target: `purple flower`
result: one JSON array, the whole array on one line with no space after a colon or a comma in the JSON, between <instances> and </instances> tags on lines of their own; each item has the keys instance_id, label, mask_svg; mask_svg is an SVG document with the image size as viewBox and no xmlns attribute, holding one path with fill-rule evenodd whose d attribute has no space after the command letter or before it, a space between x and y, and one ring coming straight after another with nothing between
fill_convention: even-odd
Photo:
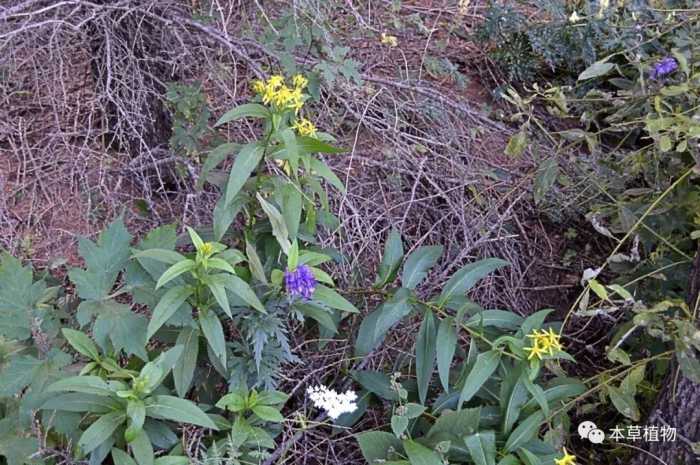
<instances>
[{"instance_id":1,"label":"purple flower","mask_svg":"<svg viewBox=\"0 0 700 465\"><path fill-rule=\"evenodd\" d=\"M678 64L676 60L671 57L667 57L662 60L655 65L654 68L650 74L650 79L658 79L677 70L678 68Z\"/></svg>"},{"instance_id":2,"label":"purple flower","mask_svg":"<svg viewBox=\"0 0 700 465\"><path fill-rule=\"evenodd\" d=\"M310 268L306 265L301 265L291 271L287 270L284 274L285 280L285 287L288 295L292 297L295 296L301 296L304 300L309 300L315 291L316 285L316 281Z\"/></svg>"}]
</instances>

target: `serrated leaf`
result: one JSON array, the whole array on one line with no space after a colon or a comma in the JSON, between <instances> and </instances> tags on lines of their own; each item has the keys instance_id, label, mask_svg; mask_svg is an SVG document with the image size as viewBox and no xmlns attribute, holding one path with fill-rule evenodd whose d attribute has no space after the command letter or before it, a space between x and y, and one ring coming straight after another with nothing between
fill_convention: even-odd
<instances>
[{"instance_id":1,"label":"serrated leaf","mask_svg":"<svg viewBox=\"0 0 700 465\"><path fill-rule=\"evenodd\" d=\"M93 329L93 335L96 341L106 350L107 346L106 341L109 339L115 351L119 351L123 350L128 354L132 354L136 355L143 360L147 360L148 356L145 350L146 338L147 319L143 315L132 312L129 306L111 301L108 301L100 314L96 320Z\"/></svg>"},{"instance_id":2,"label":"serrated leaf","mask_svg":"<svg viewBox=\"0 0 700 465\"><path fill-rule=\"evenodd\" d=\"M24 267L19 260L3 252L0 264L0 336L4 336L10 339L23 340L31 336L30 312L34 309L47 287L43 281L33 282L33 273L31 267Z\"/></svg>"}]
</instances>

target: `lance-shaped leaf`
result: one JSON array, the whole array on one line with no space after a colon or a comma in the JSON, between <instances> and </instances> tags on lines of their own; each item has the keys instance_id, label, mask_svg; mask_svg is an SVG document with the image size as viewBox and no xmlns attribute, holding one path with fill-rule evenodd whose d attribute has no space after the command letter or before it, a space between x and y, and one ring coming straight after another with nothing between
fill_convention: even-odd
<instances>
[{"instance_id":1,"label":"lance-shaped leaf","mask_svg":"<svg viewBox=\"0 0 700 465\"><path fill-rule=\"evenodd\" d=\"M270 118L270 111L263 105L255 103L247 103L235 107L224 114L220 118L215 124L216 127L226 123L240 119L249 117L254 118Z\"/></svg>"},{"instance_id":2,"label":"lance-shaped leaf","mask_svg":"<svg viewBox=\"0 0 700 465\"><path fill-rule=\"evenodd\" d=\"M189 271L193 270L195 266L195 262L190 259L186 259L175 264L168 268L158 280L156 286L156 290L182 274Z\"/></svg>"},{"instance_id":3,"label":"lance-shaped leaf","mask_svg":"<svg viewBox=\"0 0 700 465\"><path fill-rule=\"evenodd\" d=\"M111 437L114 432L120 425L124 423L126 417L124 412L112 412L102 416L90 425L81 436L78 443L84 453L89 453Z\"/></svg>"},{"instance_id":4,"label":"lance-shaped leaf","mask_svg":"<svg viewBox=\"0 0 700 465\"><path fill-rule=\"evenodd\" d=\"M219 430L213 422L206 413L205 413L191 401L172 396L162 395L157 395L149 398L145 401L147 414L150 417L174 421L180 423L185 423L192 424L215 430Z\"/></svg>"},{"instance_id":5,"label":"lance-shaped leaf","mask_svg":"<svg viewBox=\"0 0 700 465\"><path fill-rule=\"evenodd\" d=\"M416 372L420 402L424 404L426 400L430 382L435 365L436 349L436 328L434 315L430 311L426 311L416 339Z\"/></svg>"},{"instance_id":6,"label":"lance-shaped leaf","mask_svg":"<svg viewBox=\"0 0 700 465\"><path fill-rule=\"evenodd\" d=\"M177 286L168 290L163 296L153 311L147 330L147 339L149 339L164 325L188 298L192 295L193 291L192 287L188 286Z\"/></svg>"},{"instance_id":7,"label":"lance-shaped leaf","mask_svg":"<svg viewBox=\"0 0 700 465\"><path fill-rule=\"evenodd\" d=\"M288 254L291 244L289 240L289 235L287 227L283 217L274 205L268 202L257 192L256 197L261 206L268 217L271 225L273 234L277 240L282 250L286 254Z\"/></svg>"},{"instance_id":8,"label":"lance-shaped leaf","mask_svg":"<svg viewBox=\"0 0 700 465\"><path fill-rule=\"evenodd\" d=\"M261 160L263 155L263 148L253 142L244 146L235 158L234 163L231 169L225 192L225 205L230 205L233 200L244 185Z\"/></svg>"}]
</instances>

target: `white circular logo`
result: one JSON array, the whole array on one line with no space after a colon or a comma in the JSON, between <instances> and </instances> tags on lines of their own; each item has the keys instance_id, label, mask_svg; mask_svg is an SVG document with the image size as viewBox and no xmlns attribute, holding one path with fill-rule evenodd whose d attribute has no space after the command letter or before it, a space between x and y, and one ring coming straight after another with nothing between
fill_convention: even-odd
<instances>
[{"instance_id":1,"label":"white circular logo","mask_svg":"<svg viewBox=\"0 0 700 465\"><path fill-rule=\"evenodd\" d=\"M596 430L598 429L596 424L590 421L585 421L581 423L580 423L578 427L578 432L579 436L583 439L588 439L591 431Z\"/></svg>"},{"instance_id":2,"label":"white circular logo","mask_svg":"<svg viewBox=\"0 0 700 465\"><path fill-rule=\"evenodd\" d=\"M603 443L605 437L605 433L602 430L598 429L594 429L590 431L588 435L588 439L594 444L599 444Z\"/></svg>"}]
</instances>

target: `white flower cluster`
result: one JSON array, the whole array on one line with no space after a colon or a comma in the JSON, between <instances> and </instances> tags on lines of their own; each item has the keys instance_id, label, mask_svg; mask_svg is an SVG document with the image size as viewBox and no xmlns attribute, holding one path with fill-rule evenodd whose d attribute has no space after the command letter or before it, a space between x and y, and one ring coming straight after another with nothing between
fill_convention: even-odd
<instances>
[{"instance_id":1,"label":"white flower cluster","mask_svg":"<svg viewBox=\"0 0 700 465\"><path fill-rule=\"evenodd\" d=\"M339 393L322 385L319 386L312 386L307 389L307 393L310 399L316 407L325 410L330 418L335 420L341 415L345 413L350 413L358 409L356 404L357 396L354 391L348 390L344 393Z\"/></svg>"}]
</instances>

